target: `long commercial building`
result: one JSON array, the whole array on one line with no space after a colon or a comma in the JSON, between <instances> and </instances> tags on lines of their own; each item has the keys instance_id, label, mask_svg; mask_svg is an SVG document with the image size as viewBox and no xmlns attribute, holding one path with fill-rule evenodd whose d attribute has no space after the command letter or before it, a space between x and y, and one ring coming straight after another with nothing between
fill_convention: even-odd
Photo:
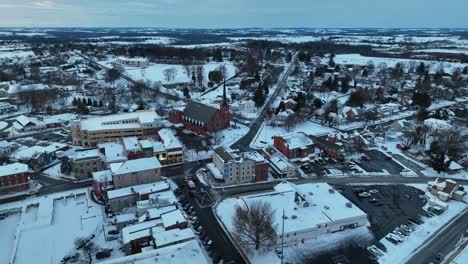
<instances>
[{"instance_id":1,"label":"long commercial building","mask_svg":"<svg viewBox=\"0 0 468 264\"><path fill-rule=\"evenodd\" d=\"M71 128L71 133L74 145L86 147L94 147L99 143L117 140L126 137L142 137L148 135L156 135L161 125L161 118L155 111L149 110L144 110L131 113L126 113L83 119L73 122Z\"/></svg>"}]
</instances>

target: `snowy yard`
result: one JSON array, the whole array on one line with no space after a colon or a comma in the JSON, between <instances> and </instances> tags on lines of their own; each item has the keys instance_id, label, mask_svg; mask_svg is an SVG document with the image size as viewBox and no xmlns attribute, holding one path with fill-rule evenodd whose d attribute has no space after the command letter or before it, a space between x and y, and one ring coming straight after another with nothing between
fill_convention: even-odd
<instances>
[{"instance_id":1,"label":"snowy yard","mask_svg":"<svg viewBox=\"0 0 468 264\"><path fill-rule=\"evenodd\" d=\"M8 209L21 208L22 212L8 217L0 222L3 230L7 230L8 234L0 238L0 242L2 246L0 249L0 260L7 259L14 260L10 263L59 263L63 256L73 251L74 247L73 241L79 237L85 237L95 233L98 240L103 221L103 214L101 206L93 203L90 199L87 193L87 189L80 189L73 192L56 193L51 195L3 205L0 206L0 210ZM0 263L7 263L5 260Z\"/></svg>"},{"instance_id":2,"label":"snowy yard","mask_svg":"<svg viewBox=\"0 0 468 264\"><path fill-rule=\"evenodd\" d=\"M214 144L213 149L217 146L223 146L228 147L234 143L239 139L248 133L249 129L248 127L243 125L237 124L237 127L231 127L227 129L222 130L218 132L214 133L214 137L212 142L213 146Z\"/></svg>"},{"instance_id":3,"label":"snowy yard","mask_svg":"<svg viewBox=\"0 0 468 264\"><path fill-rule=\"evenodd\" d=\"M161 64L151 64L147 67L138 68L134 67L126 67L126 74L130 77L137 80L148 80L152 82L160 81L164 84L175 83L191 82L191 76L188 76L185 71L183 65ZM208 82L208 72L214 70L221 65L226 65L228 78L235 75L235 66L230 62L210 62L203 65L204 69L204 84L206 85ZM164 71L171 68L176 69L176 73L174 79L169 81L165 79Z\"/></svg>"},{"instance_id":4,"label":"snowy yard","mask_svg":"<svg viewBox=\"0 0 468 264\"><path fill-rule=\"evenodd\" d=\"M62 173L60 169L61 168L61 164L60 162L42 172L47 176L51 178L58 179L77 179L73 176L73 172L71 172L71 175L66 175Z\"/></svg>"}]
</instances>

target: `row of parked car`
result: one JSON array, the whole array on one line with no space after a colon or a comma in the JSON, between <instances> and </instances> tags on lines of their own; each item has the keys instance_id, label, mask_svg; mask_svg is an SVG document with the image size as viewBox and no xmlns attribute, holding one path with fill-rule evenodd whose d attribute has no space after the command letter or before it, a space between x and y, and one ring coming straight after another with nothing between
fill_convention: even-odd
<instances>
[{"instance_id":1,"label":"row of parked car","mask_svg":"<svg viewBox=\"0 0 468 264\"><path fill-rule=\"evenodd\" d=\"M177 189L174 193L178 196L179 205L185 212L187 214L189 222L193 229L195 234L197 235L201 242L204 247L209 254L212 255L211 253L213 245L213 241L209 238L207 230L201 225L200 220L197 215L197 213L194 207L185 196L181 189ZM213 258L213 263L218 263L221 261L221 257L218 255Z\"/></svg>"}]
</instances>

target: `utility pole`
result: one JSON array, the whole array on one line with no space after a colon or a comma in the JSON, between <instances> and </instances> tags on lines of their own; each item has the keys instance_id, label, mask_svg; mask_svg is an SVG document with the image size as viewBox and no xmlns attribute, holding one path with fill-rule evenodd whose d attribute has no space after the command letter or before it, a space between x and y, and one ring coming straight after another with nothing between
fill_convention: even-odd
<instances>
[{"instance_id":1,"label":"utility pole","mask_svg":"<svg viewBox=\"0 0 468 264\"><path fill-rule=\"evenodd\" d=\"M284 225L285 215L284 210L283 208L282 223L282 234L281 239L282 237L281 246L281 264L283 264L284 254Z\"/></svg>"}]
</instances>

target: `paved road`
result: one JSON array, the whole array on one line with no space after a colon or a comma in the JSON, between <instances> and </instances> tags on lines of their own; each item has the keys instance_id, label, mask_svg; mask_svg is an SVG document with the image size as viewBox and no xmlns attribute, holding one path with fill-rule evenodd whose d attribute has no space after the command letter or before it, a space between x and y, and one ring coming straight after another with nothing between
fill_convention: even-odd
<instances>
[{"instance_id":1,"label":"paved road","mask_svg":"<svg viewBox=\"0 0 468 264\"><path fill-rule=\"evenodd\" d=\"M189 193L188 189L185 185L185 197L190 203L194 208L197 213L197 217L199 218L200 224L207 232L209 239L213 241L213 247L212 252L214 252L214 255L221 255L225 263L245 263L241 255L234 246L229 238L214 215L213 210L211 206L204 207L202 208Z\"/></svg>"},{"instance_id":2,"label":"paved road","mask_svg":"<svg viewBox=\"0 0 468 264\"><path fill-rule=\"evenodd\" d=\"M265 119L267 111L275 101L278 96L281 92L287 85L287 80L289 76L292 71L294 63L297 59L296 54L293 59L285 73L277 84L277 88L270 98L269 98L262 111L259 115L255 120L251 122L249 132L233 144L232 143L231 148L236 149L248 150L250 143L260 128Z\"/></svg>"},{"instance_id":3,"label":"paved road","mask_svg":"<svg viewBox=\"0 0 468 264\"><path fill-rule=\"evenodd\" d=\"M468 209L466 209L462 216L448 226L447 229L440 231L434 236L433 236L431 241L426 245L418 252L411 257L407 262L409 264L425 264L429 263L440 253L445 256L454 249L456 244L460 238L468 228Z\"/></svg>"}]
</instances>

